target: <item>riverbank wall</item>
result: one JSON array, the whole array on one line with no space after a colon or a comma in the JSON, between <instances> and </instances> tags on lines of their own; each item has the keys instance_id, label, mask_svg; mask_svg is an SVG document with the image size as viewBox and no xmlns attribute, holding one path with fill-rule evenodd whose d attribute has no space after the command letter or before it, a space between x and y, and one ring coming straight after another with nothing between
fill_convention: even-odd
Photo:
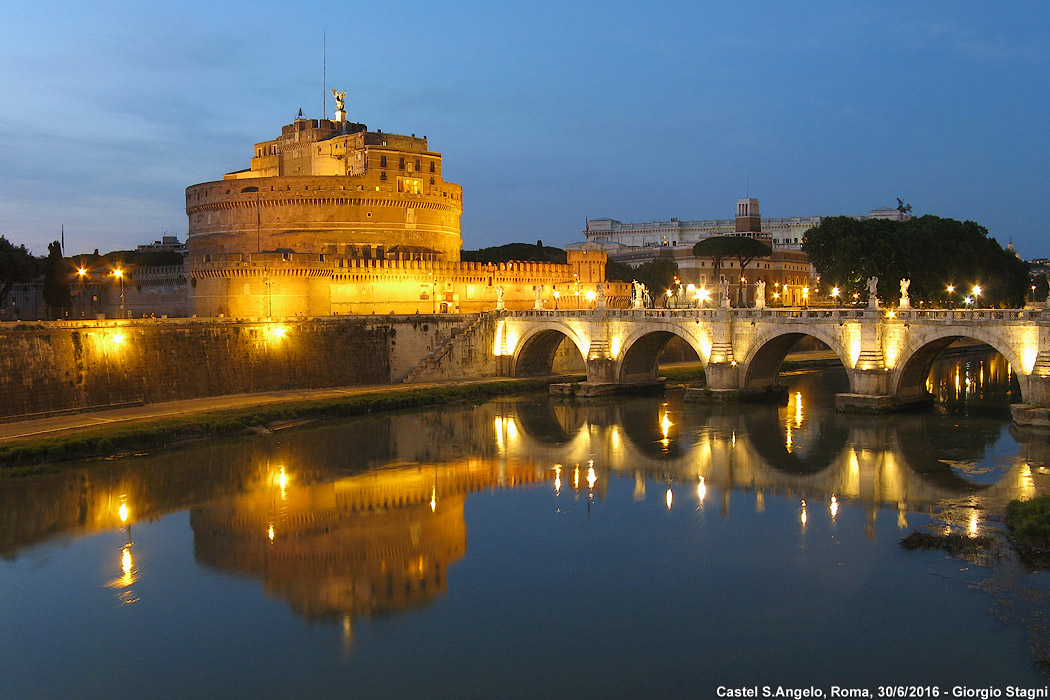
<instances>
[{"instance_id":1,"label":"riverbank wall","mask_svg":"<svg viewBox=\"0 0 1050 700\"><path fill-rule=\"evenodd\" d=\"M302 389L400 382L420 363L477 321L477 314L443 314L273 319L158 319L0 324L0 419L10 420L69 411L95 410L124 405L286 389ZM463 376L471 376L471 368L463 368Z\"/></svg>"}]
</instances>

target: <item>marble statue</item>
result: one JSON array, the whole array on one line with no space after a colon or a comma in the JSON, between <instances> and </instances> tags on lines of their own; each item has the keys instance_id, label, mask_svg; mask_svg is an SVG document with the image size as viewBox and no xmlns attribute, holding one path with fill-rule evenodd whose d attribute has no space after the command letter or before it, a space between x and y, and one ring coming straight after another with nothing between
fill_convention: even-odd
<instances>
[{"instance_id":1,"label":"marble statue","mask_svg":"<svg viewBox=\"0 0 1050 700\"><path fill-rule=\"evenodd\" d=\"M873 276L868 278L866 283L869 296L869 308L874 309L878 308L877 288L878 284L878 276Z\"/></svg>"},{"instance_id":2,"label":"marble statue","mask_svg":"<svg viewBox=\"0 0 1050 700\"><path fill-rule=\"evenodd\" d=\"M758 280L756 283L755 304L755 308L760 309L765 308L766 288L766 282L763 280Z\"/></svg>"}]
</instances>

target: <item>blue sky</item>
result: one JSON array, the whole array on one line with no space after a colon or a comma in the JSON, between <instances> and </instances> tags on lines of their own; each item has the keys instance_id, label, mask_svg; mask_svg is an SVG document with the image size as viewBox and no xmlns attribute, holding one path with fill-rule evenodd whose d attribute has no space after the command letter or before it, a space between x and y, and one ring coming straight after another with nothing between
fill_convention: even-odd
<instances>
[{"instance_id":1,"label":"blue sky","mask_svg":"<svg viewBox=\"0 0 1050 700\"><path fill-rule=\"evenodd\" d=\"M253 143L275 137L300 109L313 118L322 112L322 34L327 32L327 84L346 91L350 118L384 131L427 135L432 148L444 153L444 177L464 187L463 240L467 249L519 240L559 245L581 239L585 218L611 217L624 221L729 218L749 185L765 217L858 214L905 199L916 211L982 223L1005 245L1010 238L1024 257L1050 256L1045 222L1050 164L1050 2L617 2L275 3L271 2L79 3L43 1L21 4L0 27L0 234L42 255L64 224L68 253L133 247L170 233L185 238L184 188L248 166Z\"/></svg>"}]
</instances>

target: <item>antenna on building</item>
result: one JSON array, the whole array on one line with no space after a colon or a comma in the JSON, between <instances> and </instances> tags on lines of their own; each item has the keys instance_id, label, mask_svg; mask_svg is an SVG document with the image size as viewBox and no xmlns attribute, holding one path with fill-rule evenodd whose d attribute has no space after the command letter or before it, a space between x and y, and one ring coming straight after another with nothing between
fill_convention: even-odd
<instances>
[{"instance_id":1,"label":"antenna on building","mask_svg":"<svg viewBox=\"0 0 1050 700\"><path fill-rule=\"evenodd\" d=\"M323 58L322 62L323 66L323 100L322 119L327 118L327 109L326 102L327 94L326 71L326 29L323 33Z\"/></svg>"},{"instance_id":2,"label":"antenna on building","mask_svg":"<svg viewBox=\"0 0 1050 700\"><path fill-rule=\"evenodd\" d=\"M65 254L64 233L64 223L61 226L61 237L60 250L63 258ZM1012 245L1012 238L1011 243Z\"/></svg>"}]
</instances>

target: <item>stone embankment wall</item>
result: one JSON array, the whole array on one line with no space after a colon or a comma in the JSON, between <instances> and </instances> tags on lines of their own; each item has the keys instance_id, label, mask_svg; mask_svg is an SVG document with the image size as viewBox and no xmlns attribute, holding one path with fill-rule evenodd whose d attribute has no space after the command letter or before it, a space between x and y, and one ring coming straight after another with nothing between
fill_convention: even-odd
<instances>
[{"instance_id":1,"label":"stone embankment wall","mask_svg":"<svg viewBox=\"0 0 1050 700\"><path fill-rule=\"evenodd\" d=\"M181 319L0 324L0 418L102 407L131 402L148 403L220 395L288 389L377 384L399 381L428 355L477 318L469 315L417 316L412 315L270 320Z\"/></svg>"}]
</instances>

